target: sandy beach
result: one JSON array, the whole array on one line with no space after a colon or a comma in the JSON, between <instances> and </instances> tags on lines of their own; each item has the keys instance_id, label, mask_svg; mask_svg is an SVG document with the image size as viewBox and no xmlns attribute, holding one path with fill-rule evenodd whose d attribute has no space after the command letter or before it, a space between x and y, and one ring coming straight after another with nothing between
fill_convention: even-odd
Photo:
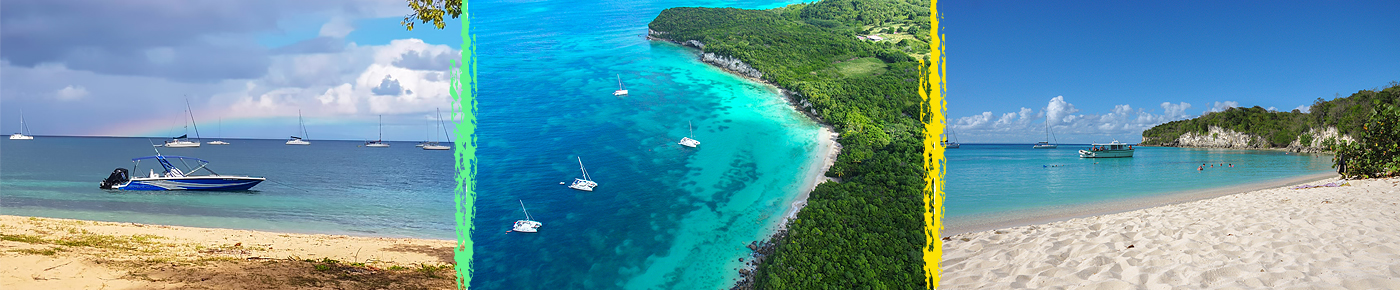
<instances>
[{"instance_id":1,"label":"sandy beach","mask_svg":"<svg viewBox=\"0 0 1400 290\"><path fill-rule=\"evenodd\" d=\"M1078 289L1272 289L1296 288L1357 289L1400 289L1400 178L1343 181L1331 178L1306 185L1347 184L1343 186L1306 188L1285 186L1163 206L1043 224L961 234L945 238L942 257L940 289L990 289L1025 288Z\"/></svg>"},{"instance_id":2,"label":"sandy beach","mask_svg":"<svg viewBox=\"0 0 1400 290\"><path fill-rule=\"evenodd\" d=\"M787 222L796 218L796 213L806 206L806 202L814 188L821 183L835 180L825 175L827 171L834 163L840 151L841 147L837 141L839 138L839 134L834 132L834 129L828 125L822 125L818 133L818 155L823 159L816 159L812 160L808 170L804 175L805 180L801 194L790 204L785 216L780 222L778 229L780 230L785 229Z\"/></svg>"},{"instance_id":3,"label":"sandy beach","mask_svg":"<svg viewBox=\"0 0 1400 290\"><path fill-rule=\"evenodd\" d=\"M453 250L456 241L278 233L254 231L73 220L0 215L0 284L1 289L454 289Z\"/></svg>"}]
</instances>

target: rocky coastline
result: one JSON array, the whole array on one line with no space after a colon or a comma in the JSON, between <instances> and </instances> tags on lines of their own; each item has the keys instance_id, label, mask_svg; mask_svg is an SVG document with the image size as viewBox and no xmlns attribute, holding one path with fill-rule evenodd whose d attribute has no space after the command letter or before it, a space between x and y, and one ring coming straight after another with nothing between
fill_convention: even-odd
<instances>
[{"instance_id":1,"label":"rocky coastline","mask_svg":"<svg viewBox=\"0 0 1400 290\"><path fill-rule=\"evenodd\" d=\"M1267 149L1282 150L1299 153L1321 153L1328 152L1326 145L1328 140L1347 142L1352 142L1356 140L1350 136L1341 134L1335 127L1331 127L1320 129L1311 129L1301 137L1295 139L1292 143L1285 147L1272 147L1264 137L1232 130L1211 125L1206 133L1189 132L1178 137L1177 139L1158 143L1149 138L1145 136L1143 143L1157 143L1140 145L1147 146L1193 148L1246 149Z\"/></svg>"}]
</instances>

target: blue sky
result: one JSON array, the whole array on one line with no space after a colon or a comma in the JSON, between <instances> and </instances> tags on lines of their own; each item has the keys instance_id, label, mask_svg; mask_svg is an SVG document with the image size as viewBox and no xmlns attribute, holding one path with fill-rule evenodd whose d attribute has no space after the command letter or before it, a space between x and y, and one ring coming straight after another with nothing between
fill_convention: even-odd
<instances>
[{"instance_id":1,"label":"blue sky","mask_svg":"<svg viewBox=\"0 0 1400 290\"><path fill-rule=\"evenodd\" d=\"M0 4L0 114L0 130L17 130L20 110L35 135L134 136L163 136L184 134L185 99L189 100L203 137L283 138L296 132L297 114L305 115L312 139L364 140L376 138L378 115L384 115L385 140L421 140L439 108L450 110L448 60L459 58L460 26L452 19L444 31L423 24L415 31L405 31L399 22L410 10L402 0L282 0L141 2L66 0L8 0Z\"/></svg>"},{"instance_id":2,"label":"blue sky","mask_svg":"<svg viewBox=\"0 0 1400 290\"><path fill-rule=\"evenodd\" d=\"M1141 130L1162 122L1198 116L1207 111L1230 106L1259 107L1288 111L1321 97L1327 99L1400 81L1400 16L1400 1L1326 1L1322 2L1262 1L974 1L966 2L939 2L946 39L948 111L959 139L965 143L1031 143L1042 140L1046 110L1057 119L1051 122L1060 142L1141 141Z\"/></svg>"}]
</instances>

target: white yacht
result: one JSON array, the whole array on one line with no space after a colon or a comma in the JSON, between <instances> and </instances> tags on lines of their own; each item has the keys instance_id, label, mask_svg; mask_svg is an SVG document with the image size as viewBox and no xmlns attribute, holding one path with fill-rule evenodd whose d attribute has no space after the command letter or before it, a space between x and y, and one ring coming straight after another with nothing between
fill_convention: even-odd
<instances>
[{"instance_id":1,"label":"white yacht","mask_svg":"<svg viewBox=\"0 0 1400 290\"><path fill-rule=\"evenodd\" d=\"M28 129L23 117L23 113L21 110L21 128L20 132L10 135L9 140L30 140L34 139L33 136L27 135L25 134L32 134Z\"/></svg>"},{"instance_id":2,"label":"white yacht","mask_svg":"<svg viewBox=\"0 0 1400 290\"><path fill-rule=\"evenodd\" d=\"M311 143L305 140L301 137L295 136L290 136L290 140L284 143L287 145L308 145ZM305 128L303 119L300 110L298 112L299 126L301 135L309 138L309 135Z\"/></svg>"}]
</instances>

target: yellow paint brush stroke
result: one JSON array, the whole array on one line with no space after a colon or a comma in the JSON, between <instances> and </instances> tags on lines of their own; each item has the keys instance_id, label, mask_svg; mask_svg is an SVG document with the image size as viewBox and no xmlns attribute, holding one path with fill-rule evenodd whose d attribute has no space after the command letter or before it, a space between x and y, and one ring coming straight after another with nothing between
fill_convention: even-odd
<instances>
[{"instance_id":1,"label":"yellow paint brush stroke","mask_svg":"<svg viewBox=\"0 0 1400 290\"><path fill-rule=\"evenodd\" d=\"M945 124L945 101L944 97L945 89L946 64L943 52L944 44L939 21L941 17L936 8L937 0L930 1L930 53L927 59L920 60L921 66L919 91L923 104L920 114L921 121L924 125L924 145L923 166L926 171L922 193L924 202L924 232L926 239L923 251L925 281L926 289L936 289L939 281L942 244L940 233L943 227L941 218L944 212L943 203L945 195L943 191L944 177L946 166L944 155L945 148L941 141Z\"/></svg>"}]
</instances>

